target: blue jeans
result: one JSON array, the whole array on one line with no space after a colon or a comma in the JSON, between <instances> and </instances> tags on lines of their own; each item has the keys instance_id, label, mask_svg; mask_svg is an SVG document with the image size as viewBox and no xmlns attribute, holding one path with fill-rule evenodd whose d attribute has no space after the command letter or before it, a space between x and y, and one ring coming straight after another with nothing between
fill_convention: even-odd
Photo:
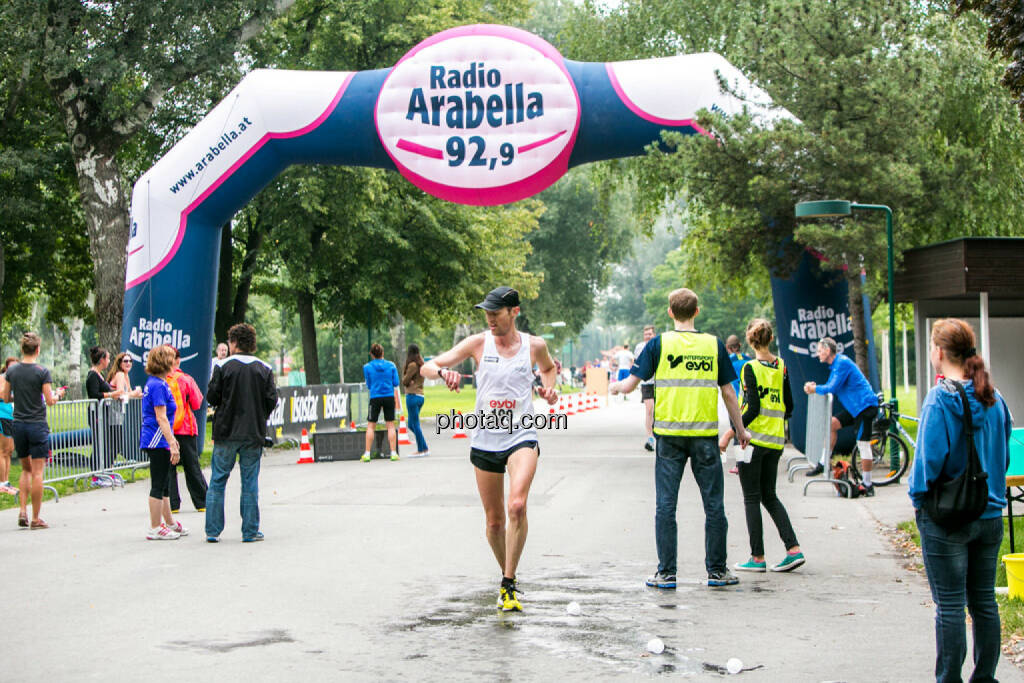
<instances>
[{"instance_id":1,"label":"blue jeans","mask_svg":"<svg viewBox=\"0 0 1024 683\"><path fill-rule=\"evenodd\" d=\"M207 537L219 537L224 527L224 502L226 485L237 458L241 475L241 489L240 512L242 520L242 533L243 539L253 538L259 530L260 522L260 514L258 504L258 481L262 451L262 447L243 442L216 442L213 451L211 465L211 476L206 498L206 515L205 528Z\"/></svg>"},{"instance_id":2,"label":"blue jeans","mask_svg":"<svg viewBox=\"0 0 1024 683\"><path fill-rule=\"evenodd\" d=\"M1003 534L1003 523L1001 518L975 520L958 531L950 533L931 520L926 511L917 509L916 522L920 532L924 563L936 609L935 629L937 650L935 670L936 680L944 683L961 681L961 671L967 652L967 643L964 610L965 604L971 616L974 644L974 670L970 678L972 682L993 681L1000 652L1000 622L994 591L998 554Z\"/></svg>"},{"instance_id":3,"label":"blue jeans","mask_svg":"<svg viewBox=\"0 0 1024 683\"><path fill-rule=\"evenodd\" d=\"M419 419L420 411L425 401L424 396L413 394L406 394L406 402L408 417L408 428L415 435L417 446L417 452L426 452L428 448L421 428Z\"/></svg>"},{"instance_id":4,"label":"blue jeans","mask_svg":"<svg viewBox=\"0 0 1024 683\"><path fill-rule=\"evenodd\" d=\"M693 473L701 493L705 514L705 565L709 573L726 569L726 541L728 525L723 503L724 478L720 456L715 437L685 437L657 436L655 477L656 481L656 506L655 529L660 573L675 574L677 570L677 534L676 511L679 487L687 460L690 460Z\"/></svg>"}]
</instances>

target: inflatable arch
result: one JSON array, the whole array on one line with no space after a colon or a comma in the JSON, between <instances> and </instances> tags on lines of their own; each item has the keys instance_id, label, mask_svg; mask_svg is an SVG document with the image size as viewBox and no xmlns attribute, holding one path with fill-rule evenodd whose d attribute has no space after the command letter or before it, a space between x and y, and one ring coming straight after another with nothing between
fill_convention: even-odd
<instances>
[{"instance_id":1,"label":"inflatable arch","mask_svg":"<svg viewBox=\"0 0 1024 683\"><path fill-rule=\"evenodd\" d=\"M422 190L449 201L477 205L497 205L516 201L543 191L573 166L599 160L638 155L666 129L690 134L704 133L693 120L701 108L732 115L746 109L767 122L791 115L772 107L769 98L723 58L713 53L614 63L582 63L564 59L554 47L533 34L505 26L475 25L446 30L419 43L392 68L361 72L253 71L134 185L121 347L141 360L153 346L166 342L181 349L184 370L196 378L204 392L209 378L221 225L291 163L327 163L394 169ZM135 364L135 384L145 380L142 364Z\"/></svg>"}]
</instances>

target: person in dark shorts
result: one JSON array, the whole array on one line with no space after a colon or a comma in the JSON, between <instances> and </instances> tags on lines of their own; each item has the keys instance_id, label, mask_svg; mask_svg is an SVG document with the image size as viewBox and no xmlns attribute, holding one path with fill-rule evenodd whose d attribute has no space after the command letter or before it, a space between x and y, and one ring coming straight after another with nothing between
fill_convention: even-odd
<instances>
[{"instance_id":1,"label":"person in dark shorts","mask_svg":"<svg viewBox=\"0 0 1024 683\"><path fill-rule=\"evenodd\" d=\"M172 516L169 494L169 474L180 458L180 446L172 430L176 413L179 409L166 378L174 366L175 349L168 345L160 345L150 350L146 362L147 381L144 388L142 400L142 423L140 431L140 448L147 456L150 463L151 485L148 500L150 527L145 537L149 540L175 540L188 534L188 530Z\"/></svg>"},{"instance_id":2,"label":"person in dark shorts","mask_svg":"<svg viewBox=\"0 0 1024 683\"><path fill-rule=\"evenodd\" d=\"M370 349L372 360L363 366L364 377L370 394L368 421L364 454L361 458L361 462L369 462L375 434L375 427L382 412L384 417L390 449L390 461L400 460L397 450L397 434L395 426L396 407L400 410L399 381L397 369L394 363L383 359L383 347L375 342Z\"/></svg>"},{"instance_id":3,"label":"person in dark shorts","mask_svg":"<svg viewBox=\"0 0 1024 683\"><path fill-rule=\"evenodd\" d=\"M478 490L485 512L487 540L503 573L497 606L504 611L522 611L516 573L527 535L527 500L539 457L537 433L533 425L533 366L537 366L543 383L536 393L551 406L557 401L557 371L544 339L517 331L514 318L520 313L519 293L510 287L498 287L487 294L483 302L475 306L485 311L489 330L469 337L421 367L421 374L428 378L441 378L451 391L460 391L460 373L447 369L471 357L475 360L477 389L475 414L481 417L481 423L472 436L470 459L475 469ZM506 469L510 480L507 513L504 498Z\"/></svg>"},{"instance_id":4,"label":"person in dark shorts","mask_svg":"<svg viewBox=\"0 0 1024 683\"><path fill-rule=\"evenodd\" d=\"M18 489L10 485L9 476L12 455L14 451L13 432L13 403L0 400L0 493L6 493L12 495L18 495ZM18 361L13 357L8 357L3 367L3 373L13 363ZM4 383L3 374L0 374L0 386Z\"/></svg>"},{"instance_id":5,"label":"person in dark shorts","mask_svg":"<svg viewBox=\"0 0 1024 683\"><path fill-rule=\"evenodd\" d=\"M873 462L870 441L872 423L878 413L878 399L868 381L852 359L839 352L837 342L828 336L818 341L817 358L831 367L826 385L817 385L813 382L807 382L804 387L805 393L822 395L832 393L841 404L842 410L832 418L830 449L834 448L839 430L844 427L856 426L857 449L861 458L863 480L859 487L861 496L875 496L871 475ZM823 472L824 464L820 463L808 472L806 476L815 476Z\"/></svg>"},{"instance_id":6,"label":"person in dark shorts","mask_svg":"<svg viewBox=\"0 0 1024 683\"><path fill-rule=\"evenodd\" d=\"M37 363L40 351L40 338L36 333L28 332L23 335L21 342L22 358L20 362L10 365L6 372L4 385L0 391L0 398L7 402L13 401L13 441L22 466L20 481L18 526L34 529L45 529L49 526L39 516L42 501L43 477L46 461L49 455L49 430L46 418L46 407L54 405L63 394L63 388L53 392L50 370ZM30 496L32 505L32 516L30 521L26 511Z\"/></svg>"}]
</instances>

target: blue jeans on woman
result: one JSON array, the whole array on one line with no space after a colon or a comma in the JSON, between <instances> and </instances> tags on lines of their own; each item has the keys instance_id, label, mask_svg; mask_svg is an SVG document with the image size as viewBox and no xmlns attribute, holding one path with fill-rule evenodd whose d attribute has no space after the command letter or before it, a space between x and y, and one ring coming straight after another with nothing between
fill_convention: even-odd
<instances>
[{"instance_id":1,"label":"blue jeans on woman","mask_svg":"<svg viewBox=\"0 0 1024 683\"><path fill-rule=\"evenodd\" d=\"M227 481L235 463L237 455L241 477L240 513L242 520L242 540L254 538L259 531L260 515L258 504L258 478L263 447L243 442L218 442L214 445L211 463L211 475L207 491L205 529L208 538L218 538L224 527L224 498Z\"/></svg>"},{"instance_id":2,"label":"blue jeans on woman","mask_svg":"<svg viewBox=\"0 0 1024 683\"><path fill-rule=\"evenodd\" d=\"M659 561L658 572L676 575L678 534L676 518L678 491L687 460L691 462L693 473L701 493L705 514L705 562L708 573L726 569L726 541L728 524L724 510L724 478L716 437L684 437L658 436L655 467L656 487L656 543Z\"/></svg>"},{"instance_id":3,"label":"blue jeans on woman","mask_svg":"<svg viewBox=\"0 0 1024 683\"><path fill-rule=\"evenodd\" d=\"M415 394L406 394L406 402L408 417L408 428L415 435L417 446L417 453L427 452L428 448L420 425L419 415L425 400L424 396Z\"/></svg>"},{"instance_id":4,"label":"blue jeans on woman","mask_svg":"<svg viewBox=\"0 0 1024 683\"><path fill-rule=\"evenodd\" d=\"M967 644L964 610L965 604L971 616L974 645L974 670L969 681L976 682L995 681L995 673L1000 651L1000 622L994 591L998 554L1003 534L1003 518L977 519L956 532L947 531L930 519L926 511L917 509L916 522L920 532L924 563L936 609L935 627L937 652L935 670L936 680L943 683L961 681L961 671L967 652Z\"/></svg>"}]
</instances>

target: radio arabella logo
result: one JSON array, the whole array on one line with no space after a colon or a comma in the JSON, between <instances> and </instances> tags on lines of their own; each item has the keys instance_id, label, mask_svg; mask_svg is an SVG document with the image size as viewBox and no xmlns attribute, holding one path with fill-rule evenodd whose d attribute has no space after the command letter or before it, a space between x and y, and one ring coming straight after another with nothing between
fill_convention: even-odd
<instances>
[{"instance_id":1,"label":"radio arabella logo","mask_svg":"<svg viewBox=\"0 0 1024 683\"><path fill-rule=\"evenodd\" d=\"M403 175L418 187L440 198L466 204L489 205L512 202L537 193L565 174L580 118L579 98L560 54L551 45L531 34L504 26L477 26L450 29L419 44L398 63L384 82L375 110L376 125L382 144Z\"/></svg>"}]
</instances>

